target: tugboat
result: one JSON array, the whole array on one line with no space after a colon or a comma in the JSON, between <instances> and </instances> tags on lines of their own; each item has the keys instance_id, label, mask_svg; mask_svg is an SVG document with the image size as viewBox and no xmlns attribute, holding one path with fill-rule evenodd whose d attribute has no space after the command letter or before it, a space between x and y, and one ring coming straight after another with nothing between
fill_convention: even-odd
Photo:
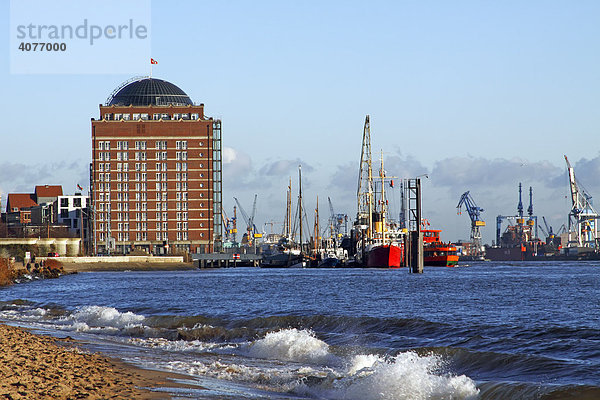
<instances>
[{"instance_id":1,"label":"tugboat","mask_svg":"<svg viewBox=\"0 0 600 400\"><path fill-rule=\"evenodd\" d=\"M423 229L424 261L424 266L441 266L454 267L458 262L459 258L456 247L450 243L443 243L440 239L440 234L441 230L433 229Z\"/></svg>"}]
</instances>

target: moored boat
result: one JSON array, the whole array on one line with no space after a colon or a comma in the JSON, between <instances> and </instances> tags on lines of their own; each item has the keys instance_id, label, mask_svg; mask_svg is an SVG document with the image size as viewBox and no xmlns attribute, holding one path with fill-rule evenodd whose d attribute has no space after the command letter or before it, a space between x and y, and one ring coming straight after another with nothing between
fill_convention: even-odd
<instances>
[{"instance_id":1,"label":"moored boat","mask_svg":"<svg viewBox=\"0 0 600 400\"><path fill-rule=\"evenodd\" d=\"M403 250L402 246L391 244L385 245L376 245L370 248L367 254L367 267L372 268L400 268L401 266L403 255Z\"/></svg>"},{"instance_id":2,"label":"moored boat","mask_svg":"<svg viewBox=\"0 0 600 400\"><path fill-rule=\"evenodd\" d=\"M440 234L441 230L433 229L422 229L423 236L424 266L444 266L453 267L458 263L459 257L457 254L456 246L450 243L445 243L440 240Z\"/></svg>"}]
</instances>

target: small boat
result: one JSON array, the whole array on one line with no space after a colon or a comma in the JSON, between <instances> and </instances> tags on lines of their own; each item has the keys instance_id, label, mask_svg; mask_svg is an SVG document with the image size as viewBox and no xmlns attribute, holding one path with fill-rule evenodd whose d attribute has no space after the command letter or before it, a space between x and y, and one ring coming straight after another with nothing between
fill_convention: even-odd
<instances>
[{"instance_id":1,"label":"small boat","mask_svg":"<svg viewBox=\"0 0 600 400\"><path fill-rule=\"evenodd\" d=\"M443 243L440 239L440 234L441 230L431 229L423 229L423 239L424 261L424 266L443 266L454 267L458 262L459 258L456 247L450 243Z\"/></svg>"}]
</instances>

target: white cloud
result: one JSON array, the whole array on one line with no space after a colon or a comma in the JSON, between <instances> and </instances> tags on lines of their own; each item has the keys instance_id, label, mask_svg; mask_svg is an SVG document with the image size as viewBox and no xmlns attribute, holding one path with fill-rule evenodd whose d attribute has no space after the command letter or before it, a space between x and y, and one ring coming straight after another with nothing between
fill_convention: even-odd
<instances>
[{"instance_id":1,"label":"white cloud","mask_svg":"<svg viewBox=\"0 0 600 400\"><path fill-rule=\"evenodd\" d=\"M272 176L284 176L289 175L293 172L294 174L298 170L298 166L301 166L303 171L308 172L313 171L313 167L307 163L302 161L302 160L298 158L293 160L278 160L271 162L266 163L259 171L261 175Z\"/></svg>"},{"instance_id":2,"label":"white cloud","mask_svg":"<svg viewBox=\"0 0 600 400\"><path fill-rule=\"evenodd\" d=\"M6 162L0 164L0 191L2 198L2 204L6 205L6 197L7 193L32 193L36 185L50 184L63 185L63 193L73 193L77 190L76 185L80 183L86 190L89 185L89 164L82 160L74 160L70 161L61 161L50 163L37 163L33 164Z\"/></svg>"}]
</instances>

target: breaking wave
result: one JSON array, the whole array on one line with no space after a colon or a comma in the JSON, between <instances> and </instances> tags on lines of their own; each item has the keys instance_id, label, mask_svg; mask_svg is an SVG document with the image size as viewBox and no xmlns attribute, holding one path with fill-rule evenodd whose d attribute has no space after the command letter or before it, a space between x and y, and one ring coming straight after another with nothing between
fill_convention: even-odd
<instances>
[{"instance_id":1,"label":"breaking wave","mask_svg":"<svg viewBox=\"0 0 600 400\"><path fill-rule=\"evenodd\" d=\"M248 353L251 357L260 358L299 362L318 363L325 363L333 357L329 351L329 345L315 337L315 334L311 331L292 328L267 333L263 339L260 339L249 345Z\"/></svg>"}]
</instances>

